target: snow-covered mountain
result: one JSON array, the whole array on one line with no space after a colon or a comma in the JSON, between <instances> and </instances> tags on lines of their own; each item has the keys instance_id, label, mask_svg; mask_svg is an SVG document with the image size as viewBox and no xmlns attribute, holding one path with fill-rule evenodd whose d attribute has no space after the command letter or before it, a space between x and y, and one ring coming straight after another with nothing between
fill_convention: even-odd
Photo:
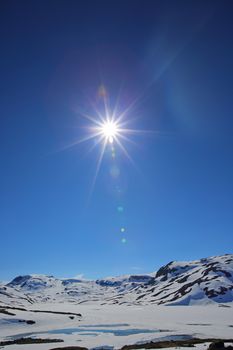
<instances>
[{"instance_id":1,"label":"snow-covered mountain","mask_svg":"<svg viewBox=\"0 0 233 350\"><path fill-rule=\"evenodd\" d=\"M184 305L214 303L223 303L233 301L233 255L227 253L226 255L213 257L187 262L179 262L173 261L162 267L156 272L146 275L127 275L118 277L114 277L93 281L78 279L59 279L52 276L38 275L34 275L18 276L9 283L5 285L0 285L0 303L7 305L22 305L40 302L68 302L77 304L84 303L115 304L133 304Z\"/></svg>"}]
</instances>

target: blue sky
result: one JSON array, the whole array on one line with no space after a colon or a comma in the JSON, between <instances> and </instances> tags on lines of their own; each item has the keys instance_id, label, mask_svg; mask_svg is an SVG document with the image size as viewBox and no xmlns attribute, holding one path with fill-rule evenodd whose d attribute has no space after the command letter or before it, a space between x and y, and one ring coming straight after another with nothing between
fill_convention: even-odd
<instances>
[{"instance_id":1,"label":"blue sky","mask_svg":"<svg viewBox=\"0 0 233 350\"><path fill-rule=\"evenodd\" d=\"M150 272L172 260L188 260L232 252L233 242L233 161L233 111L232 94L233 90L232 1L52 1L2 1L0 15L0 87L1 144L0 153L1 168L0 177L0 228L1 236L0 279L8 280L19 274L42 273L63 277L83 274L87 279L113 275ZM137 166L131 164L118 145L114 144L116 157L113 161L108 144L91 196L90 191L101 146L97 145L90 153L96 139L62 151L65 146L84 137L90 122L81 116L81 111L96 116L92 103L96 104L103 114L102 103L98 93L100 85L105 85L109 106L113 107L119 96L119 110L124 111L133 100L137 101L124 118L130 128L156 131L152 133L130 136L134 143L122 142ZM117 176L113 177L111 167L117 167Z\"/></svg>"}]
</instances>

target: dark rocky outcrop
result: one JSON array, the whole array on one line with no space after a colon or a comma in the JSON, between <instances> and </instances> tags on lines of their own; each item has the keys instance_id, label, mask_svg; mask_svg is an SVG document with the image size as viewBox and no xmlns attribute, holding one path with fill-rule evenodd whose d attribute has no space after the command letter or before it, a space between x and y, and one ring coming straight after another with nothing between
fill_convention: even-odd
<instances>
[{"instance_id":1,"label":"dark rocky outcrop","mask_svg":"<svg viewBox=\"0 0 233 350\"><path fill-rule=\"evenodd\" d=\"M5 341L0 341L0 346L6 346L16 344L33 344L46 343L50 343L65 342L61 339L48 339L36 338L32 338L28 337L30 338L21 338L13 340Z\"/></svg>"},{"instance_id":2,"label":"dark rocky outcrop","mask_svg":"<svg viewBox=\"0 0 233 350\"><path fill-rule=\"evenodd\" d=\"M209 345L208 350L233 350L233 346L229 345L230 346L225 346L224 341L217 341L213 342Z\"/></svg>"},{"instance_id":3,"label":"dark rocky outcrop","mask_svg":"<svg viewBox=\"0 0 233 350\"><path fill-rule=\"evenodd\" d=\"M168 348L187 347L193 347L197 344L208 343L213 343L209 345L213 347L208 349L209 350L233 350L233 346L229 346L225 347L223 343L232 343L233 339L217 339L209 338L205 339L193 338L189 338L191 339L181 340L183 339L177 340L169 340L154 342L152 341L144 343L128 345L123 346L120 350L152 349L159 349ZM214 347L215 345L211 345L213 344L223 344L224 348L219 348Z\"/></svg>"},{"instance_id":4,"label":"dark rocky outcrop","mask_svg":"<svg viewBox=\"0 0 233 350\"><path fill-rule=\"evenodd\" d=\"M18 320L18 322L23 323L27 323L25 324L31 325L37 323L33 320L20 320L22 319Z\"/></svg>"},{"instance_id":5,"label":"dark rocky outcrop","mask_svg":"<svg viewBox=\"0 0 233 350\"><path fill-rule=\"evenodd\" d=\"M49 349L52 350L87 350L89 349L85 347L73 346L70 346L66 347L62 347Z\"/></svg>"}]
</instances>

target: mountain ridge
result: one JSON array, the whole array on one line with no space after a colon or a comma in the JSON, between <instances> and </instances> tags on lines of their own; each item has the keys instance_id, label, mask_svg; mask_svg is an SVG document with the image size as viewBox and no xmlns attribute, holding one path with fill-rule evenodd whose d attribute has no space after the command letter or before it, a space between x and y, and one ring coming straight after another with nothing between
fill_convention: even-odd
<instances>
[{"instance_id":1,"label":"mountain ridge","mask_svg":"<svg viewBox=\"0 0 233 350\"><path fill-rule=\"evenodd\" d=\"M104 279L89 280L70 278L57 278L50 275L38 275L34 274L15 277L10 283L0 285L0 302L7 304L25 305L25 303L66 302L78 304L81 303L98 303L101 305L109 304L144 305L148 304L167 305L185 305L219 303L225 303L233 301L233 254L224 254L226 255L216 256L190 261L172 261L158 269L158 271L148 274L137 274L103 278Z\"/></svg>"}]
</instances>

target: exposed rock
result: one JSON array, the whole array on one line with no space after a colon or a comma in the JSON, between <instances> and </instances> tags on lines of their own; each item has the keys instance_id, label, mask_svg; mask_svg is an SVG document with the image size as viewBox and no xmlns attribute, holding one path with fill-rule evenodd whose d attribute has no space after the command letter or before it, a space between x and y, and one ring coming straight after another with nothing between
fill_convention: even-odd
<instances>
[{"instance_id":1,"label":"exposed rock","mask_svg":"<svg viewBox=\"0 0 233 350\"><path fill-rule=\"evenodd\" d=\"M67 346L69 347L65 347L53 348L49 350L88 350L88 348L76 346Z\"/></svg>"},{"instance_id":2,"label":"exposed rock","mask_svg":"<svg viewBox=\"0 0 233 350\"><path fill-rule=\"evenodd\" d=\"M230 346L225 346L225 345L223 341L214 341L216 342L212 342L209 346L208 350L233 350L233 346L229 345Z\"/></svg>"},{"instance_id":3,"label":"exposed rock","mask_svg":"<svg viewBox=\"0 0 233 350\"><path fill-rule=\"evenodd\" d=\"M24 320L20 319L21 320L17 320L19 321L17 322L24 323L31 325L37 323L35 321L31 320Z\"/></svg>"},{"instance_id":4,"label":"exposed rock","mask_svg":"<svg viewBox=\"0 0 233 350\"><path fill-rule=\"evenodd\" d=\"M30 338L21 338L13 340L5 341L0 341L0 346L6 346L16 344L30 344L47 343L51 343L64 342L64 340L60 339L52 339L32 338L28 337Z\"/></svg>"}]
</instances>

